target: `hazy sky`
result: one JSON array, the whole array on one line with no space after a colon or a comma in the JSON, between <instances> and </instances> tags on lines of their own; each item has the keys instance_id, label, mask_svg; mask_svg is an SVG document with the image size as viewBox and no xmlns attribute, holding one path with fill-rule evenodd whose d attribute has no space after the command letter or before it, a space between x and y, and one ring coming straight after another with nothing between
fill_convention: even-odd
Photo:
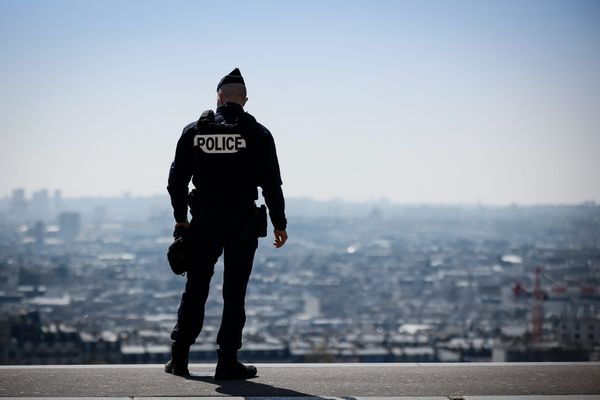
<instances>
[{"instance_id":1,"label":"hazy sky","mask_svg":"<svg viewBox=\"0 0 600 400\"><path fill-rule=\"evenodd\" d=\"M370 200L382 198L404 203L542 203L600 201L600 1L297 1L247 2L110 1L0 1L0 170L0 197L15 188L63 190L63 196L136 194L163 194L176 143L183 127L215 104L215 86L221 77L239 66L249 89L247 109L271 130L276 140L286 195L325 199Z\"/></svg>"}]
</instances>

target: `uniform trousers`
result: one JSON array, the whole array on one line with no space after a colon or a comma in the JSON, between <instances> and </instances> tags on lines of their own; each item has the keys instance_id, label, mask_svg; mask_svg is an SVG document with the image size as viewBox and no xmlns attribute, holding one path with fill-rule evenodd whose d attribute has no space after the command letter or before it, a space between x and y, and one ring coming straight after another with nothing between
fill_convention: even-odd
<instances>
[{"instance_id":1,"label":"uniform trousers","mask_svg":"<svg viewBox=\"0 0 600 400\"><path fill-rule=\"evenodd\" d=\"M187 280L177 313L177 322L171 333L172 340L183 345L193 344L203 328L205 306L215 265L220 256L224 255L224 269L222 294L224 302L221 324L217 337L217 342L220 348L226 350L239 350L242 345L242 331L246 320L245 309L245 300L246 290L251 271L258 240L252 227L252 215L254 204L230 205L216 203L214 204L203 204L192 210L192 217L187 237L190 242L189 248L193 263L186 275Z\"/></svg>"}]
</instances>

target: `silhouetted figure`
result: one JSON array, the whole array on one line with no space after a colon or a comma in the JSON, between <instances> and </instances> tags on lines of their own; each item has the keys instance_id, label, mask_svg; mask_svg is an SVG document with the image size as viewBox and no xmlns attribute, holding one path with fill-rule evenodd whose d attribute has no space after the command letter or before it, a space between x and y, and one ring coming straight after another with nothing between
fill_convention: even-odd
<instances>
[{"instance_id":1,"label":"silhouetted figure","mask_svg":"<svg viewBox=\"0 0 600 400\"><path fill-rule=\"evenodd\" d=\"M224 253L223 314L217 340L219 346L215 379L243 379L255 376L258 370L252 366L247 366L237 361L237 352L242 346L242 332L245 322L245 295L259 236L266 236L266 216L254 205L258 195L257 187L261 187L274 229L274 247L282 247L287 239L282 182L273 138L270 132L242 108L247 101L245 84L240 72L237 68L219 82L217 89L217 109L204 112L199 120L186 126L177 144L175 158L171 166L167 188L170 195L176 221L174 236L185 234L190 251L191 266L187 272L187 282L179 305L177 322L171 334L172 344L172 358L165 366L165 372L183 376L189 375L188 366L189 349L201 331L204 317L204 309L215 264L220 256ZM191 178L195 189L188 193L188 185ZM191 222L187 222L188 204L192 215Z\"/></svg>"}]
</instances>

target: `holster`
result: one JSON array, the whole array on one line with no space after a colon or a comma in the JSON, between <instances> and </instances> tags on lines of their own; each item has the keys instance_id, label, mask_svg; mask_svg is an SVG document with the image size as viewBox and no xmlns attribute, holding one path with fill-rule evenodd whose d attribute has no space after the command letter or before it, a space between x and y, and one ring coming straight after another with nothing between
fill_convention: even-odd
<instances>
[{"instance_id":1,"label":"holster","mask_svg":"<svg viewBox=\"0 0 600 400\"><path fill-rule=\"evenodd\" d=\"M188 197L188 203L192 217L196 214L198 210L200 205L200 201L201 201L198 193L196 189L193 189L189 192Z\"/></svg>"},{"instance_id":2,"label":"holster","mask_svg":"<svg viewBox=\"0 0 600 400\"><path fill-rule=\"evenodd\" d=\"M260 207L254 206L253 211L253 225L254 231L257 237L267 237L267 214L266 207L263 203Z\"/></svg>"},{"instance_id":3,"label":"holster","mask_svg":"<svg viewBox=\"0 0 600 400\"><path fill-rule=\"evenodd\" d=\"M267 237L267 228L268 224L267 219L267 210L264 204L259 207L254 204L251 200L249 205L252 207L249 223L249 228L246 232L252 234L256 237ZM199 211L203 203L207 201L202 199L196 189L190 191L188 198L188 203L192 217L199 214Z\"/></svg>"}]
</instances>

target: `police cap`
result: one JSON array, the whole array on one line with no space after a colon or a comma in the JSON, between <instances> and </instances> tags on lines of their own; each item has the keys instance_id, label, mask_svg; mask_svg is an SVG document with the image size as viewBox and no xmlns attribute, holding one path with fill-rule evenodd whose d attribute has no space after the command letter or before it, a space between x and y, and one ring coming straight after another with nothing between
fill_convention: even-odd
<instances>
[{"instance_id":1,"label":"police cap","mask_svg":"<svg viewBox=\"0 0 600 400\"><path fill-rule=\"evenodd\" d=\"M235 69L221 79L217 86L217 92L223 85L233 83L238 83L244 85L245 85L244 80L239 69L235 67Z\"/></svg>"}]
</instances>

